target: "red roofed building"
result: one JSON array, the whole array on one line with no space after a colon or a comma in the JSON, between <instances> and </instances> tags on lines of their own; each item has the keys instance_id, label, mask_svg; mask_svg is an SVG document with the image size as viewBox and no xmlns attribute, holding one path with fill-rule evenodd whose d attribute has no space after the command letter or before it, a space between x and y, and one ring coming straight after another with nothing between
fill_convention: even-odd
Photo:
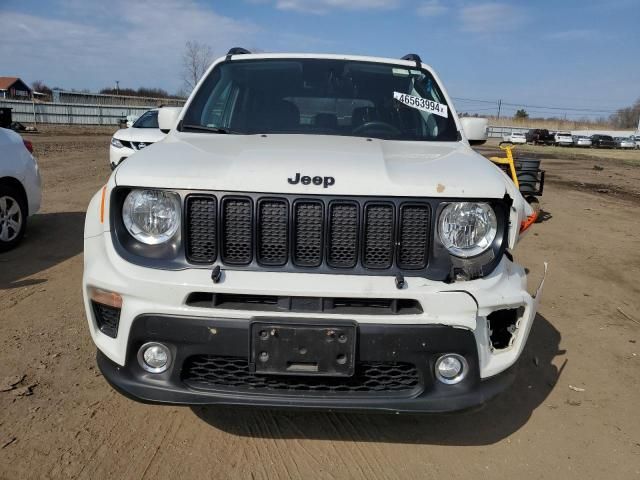
<instances>
[{"instance_id":1,"label":"red roofed building","mask_svg":"<svg viewBox=\"0 0 640 480\"><path fill-rule=\"evenodd\" d=\"M29 99L32 97L32 91L27 84L17 77L0 77L0 98L6 98Z\"/></svg>"}]
</instances>

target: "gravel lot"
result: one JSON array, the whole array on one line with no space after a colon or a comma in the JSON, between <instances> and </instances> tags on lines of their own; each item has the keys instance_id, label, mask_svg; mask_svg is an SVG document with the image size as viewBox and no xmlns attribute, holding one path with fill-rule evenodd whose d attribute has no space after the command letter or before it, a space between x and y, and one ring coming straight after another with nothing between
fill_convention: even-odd
<instances>
[{"instance_id":1,"label":"gravel lot","mask_svg":"<svg viewBox=\"0 0 640 480\"><path fill-rule=\"evenodd\" d=\"M0 255L0 478L354 478L358 479L395 478L599 478L622 479L640 478L640 248L640 152L576 152L544 147L525 154L541 154L549 182L542 201L545 220L534 227L515 252L517 259L530 269L530 289L535 291L545 259L550 266L542 304L520 364L518 379L510 390L478 411L442 416L353 415L326 413L295 413L245 409L148 406L130 401L112 390L98 372L81 302L82 234L85 208L92 194L102 186L110 174L107 159L108 133L100 130L72 131L61 129L27 137L33 141L44 177L43 211L32 219L27 237L19 249ZM480 148L486 154L495 150L495 144Z\"/></svg>"}]
</instances>

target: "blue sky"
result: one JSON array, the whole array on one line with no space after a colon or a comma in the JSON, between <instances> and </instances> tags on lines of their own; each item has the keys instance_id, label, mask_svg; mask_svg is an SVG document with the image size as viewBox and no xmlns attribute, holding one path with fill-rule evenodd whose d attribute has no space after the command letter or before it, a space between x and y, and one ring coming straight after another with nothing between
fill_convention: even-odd
<instances>
[{"instance_id":1,"label":"blue sky","mask_svg":"<svg viewBox=\"0 0 640 480\"><path fill-rule=\"evenodd\" d=\"M113 85L117 79L122 87L158 87L174 92L181 88L181 58L186 40L196 40L210 45L218 56L234 45L272 51L347 53L397 57L415 51L438 72L453 97L492 100L502 99L507 103L598 110L605 116L613 109L626 106L640 97L640 0L551 1L391 0L106 0L0 0L0 75L17 75L29 83L41 79L51 86L93 90ZM459 111L495 112L494 104L457 100ZM582 116L584 112L569 110L558 113L572 119ZM551 111L528 108L533 115L548 115ZM515 106L507 106L503 111L512 112Z\"/></svg>"}]
</instances>

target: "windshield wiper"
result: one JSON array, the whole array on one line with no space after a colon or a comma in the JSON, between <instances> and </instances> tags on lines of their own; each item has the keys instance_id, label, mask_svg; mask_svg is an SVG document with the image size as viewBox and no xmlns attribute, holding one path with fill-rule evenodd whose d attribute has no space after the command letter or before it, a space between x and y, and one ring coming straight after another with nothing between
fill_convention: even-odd
<instances>
[{"instance_id":1,"label":"windshield wiper","mask_svg":"<svg viewBox=\"0 0 640 480\"><path fill-rule=\"evenodd\" d=\"M221 127L212 127L200 125L182 125L181 131L197 131L214 133L227 134L236 134L237 132L232 131L228 129Z\"/></svg>"}]
</instances>

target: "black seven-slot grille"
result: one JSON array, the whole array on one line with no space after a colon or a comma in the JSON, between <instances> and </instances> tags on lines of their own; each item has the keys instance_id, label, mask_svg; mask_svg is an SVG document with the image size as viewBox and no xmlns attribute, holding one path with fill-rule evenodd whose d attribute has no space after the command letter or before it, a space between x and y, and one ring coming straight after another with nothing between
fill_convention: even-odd
<instances>
[{"instance_id":1,"label":"black seven-slot grille","mask_svg":"<svg viewBox=\"0 0 640 480\"><path fill-rule=\"evenodd\" d=\"M423 270L428 266L432 215L429 203L413 201L402 202L315 198L254 197L229 195L218 198L214 195L192 194L186 197L186 256L189 263L212 264L218 261L231 266L247 266L251 264L266 267L288 267L306 269L325 267L341 270L360 268L375 270L395 269L404 270Z\"/></svg>"}]
</instances>

